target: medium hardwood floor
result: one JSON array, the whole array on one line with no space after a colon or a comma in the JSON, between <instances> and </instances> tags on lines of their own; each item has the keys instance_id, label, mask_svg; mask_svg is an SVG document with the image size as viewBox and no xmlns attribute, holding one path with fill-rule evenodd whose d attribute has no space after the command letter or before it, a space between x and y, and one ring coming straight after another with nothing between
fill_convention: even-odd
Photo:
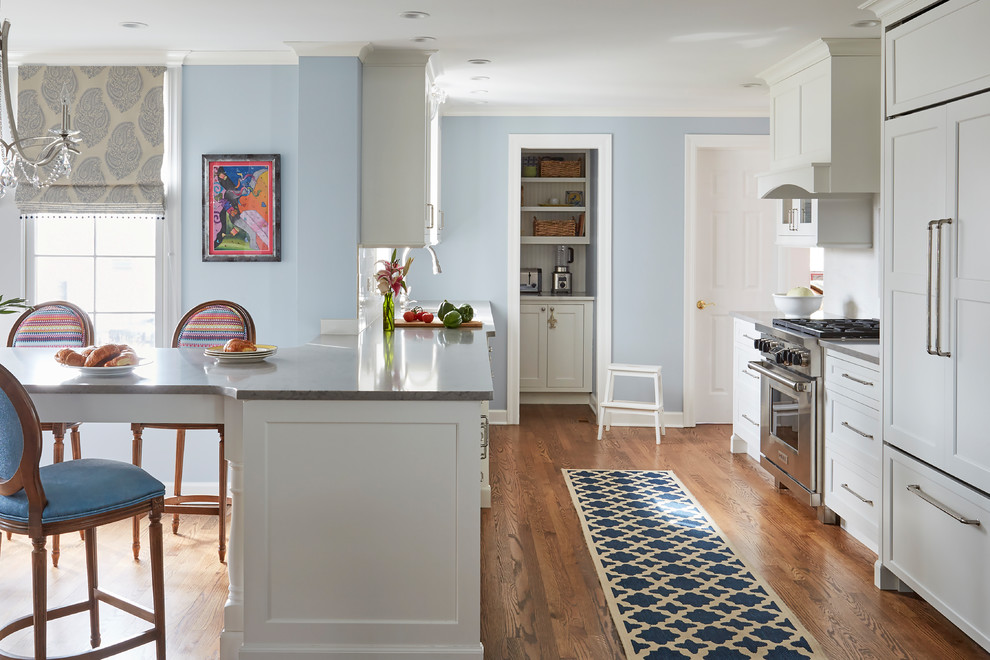
<instances>
[{"instance_id":1,"label":"medium hardwood floor","mask_svg":"<svg viewBox=\"0 0 990 660\"><path fill-rule=\"evenodd\" d=\"M612 427L599 442L593 412L586 406L522 405L520 426L493 426L491 468L493 508L482 512L482 638L488 659L575 659L602 660L624 656L560 469L564 468L672 470L721 528L744 561L767 581L819 643L829 658L987 659L990 655L915 595L880 591L873 586L874 554L838 527L819 524L813 510L774 488L772 478L749 457L728 452L729 425L704 425L691 429L668 429L661 445L656 445L653 428Z\"/></svg>"},{"instance_id":2,"label":"medium hardwood floor","mask_svg":"<svg viewBox=\"0 0 990 660\"><path fill-rule=\"evenodd\" d=\"M592 413L586 406L522 406L520 426L493 426L491 468L494 507L482 510L482 635L486 660L610 660L624 656L560 469L564 468L672 469L728 537L745 562L771 585L833 660L852 658L940 660L945 659L990 659L986 653L928 605L913 595L878 591L873 585L873 554L839 528L819 524L811 509L773 488L772 479L751 458L728 453L729 426L706 425L691 429L669 429L660 446L655 445L652 428L613 427L599 443ZM184 516L178 537L165 530L167 640L170 660L212 660L218 657L218 642L227 590L226 566L216 561L216 519L205 516ZM131 559L129 521L100 528L100 577L103 588L146 604L151 602L147 563ZM0 623L25 613L30 609L30 545L23 536L0 543ZM59 569L48 568L52 606L80 598L85 584L83 545L78 535L64 535ZM51 653L83 650L88 644L88 619L82 613L50 624ZM104 641L110 643L144 624L102 606ZM4 650L27 655L32 647L28 630L9 639ZM153 658L152 646L115 657L131 660Z\"/></svg>"}]
</instances>

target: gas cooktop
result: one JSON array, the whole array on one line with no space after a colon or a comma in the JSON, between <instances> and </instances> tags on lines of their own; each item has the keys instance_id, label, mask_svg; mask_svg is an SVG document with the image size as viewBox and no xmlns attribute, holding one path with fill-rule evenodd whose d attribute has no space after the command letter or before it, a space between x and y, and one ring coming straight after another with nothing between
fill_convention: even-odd
<instances>
[{"instance_id":1,"label":"gas cooktop","mask_svg":"<svg viewBox=\"0 0 990 660\"><path fill-rule=\"evenodd\" d=\"M773 326L781 328L795 333L823 339L879 339L879 319L850 319L846 318L830 319L781 318L773 320Z\"/></svg>"}]
</instances>

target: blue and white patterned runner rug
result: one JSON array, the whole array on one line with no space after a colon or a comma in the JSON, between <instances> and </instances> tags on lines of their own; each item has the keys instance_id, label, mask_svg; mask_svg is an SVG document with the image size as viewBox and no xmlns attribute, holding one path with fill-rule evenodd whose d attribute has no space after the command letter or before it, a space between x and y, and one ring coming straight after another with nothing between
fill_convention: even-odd
<instances>
[{"instance_id":1,"label":"blue and white patterned runner rug","mask_svg":"<svg viewBox=\"0 0 990 660\"><path fill-rule=\"evenodd\" d=\"M717 660L764 658L776 660L824 657L818 645L771 589L740 560L719 529L671 471L586 470L564 469L564 474L628 660L698 658Z\"/></svg>"}]
</instances>

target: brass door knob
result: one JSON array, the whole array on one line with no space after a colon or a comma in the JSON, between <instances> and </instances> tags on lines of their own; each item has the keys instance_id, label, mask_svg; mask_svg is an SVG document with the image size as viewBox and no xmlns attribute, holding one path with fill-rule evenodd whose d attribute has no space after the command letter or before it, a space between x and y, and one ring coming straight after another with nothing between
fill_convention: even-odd
<instances>
[{"instance_id":1,"label":"brass door knob","mask_svg":"<svg viewBox=\"0 0 990 660\"><path fill-rule=\"evenodd\" d=\"M716 304L713 302L706 301L699 299L696 304L697 308L700 309L704 309L708 306L713 306Z\"/></svg>"}]
</instances>

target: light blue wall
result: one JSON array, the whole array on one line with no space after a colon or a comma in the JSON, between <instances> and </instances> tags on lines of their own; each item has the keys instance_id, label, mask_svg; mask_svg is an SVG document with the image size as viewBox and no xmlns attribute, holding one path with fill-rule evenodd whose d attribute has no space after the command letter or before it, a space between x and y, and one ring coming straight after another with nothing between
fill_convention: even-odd
<instances>
[{"instance_id":1,"label":"light blue wall","mask_svg":"<svg viewBox=\"0 0 990 660\"><path fill-rule=\"evenodd\" d=\"M570 118L548 117L445 117L442 121L442 203L446 224L443 242L437 249L444 273L432 276L425 253L414 264L410 275L416 299L491 299L496 320L494 409L506 408L506 272L508 243L506 224L508 213L508 135L532 133L605 133L613 135L613 361L661 364L664 369L664 397L667 410L682 411L683 354L684 182L685 134L769 134L767 118Z\"/></svg>"}]
</instances>

